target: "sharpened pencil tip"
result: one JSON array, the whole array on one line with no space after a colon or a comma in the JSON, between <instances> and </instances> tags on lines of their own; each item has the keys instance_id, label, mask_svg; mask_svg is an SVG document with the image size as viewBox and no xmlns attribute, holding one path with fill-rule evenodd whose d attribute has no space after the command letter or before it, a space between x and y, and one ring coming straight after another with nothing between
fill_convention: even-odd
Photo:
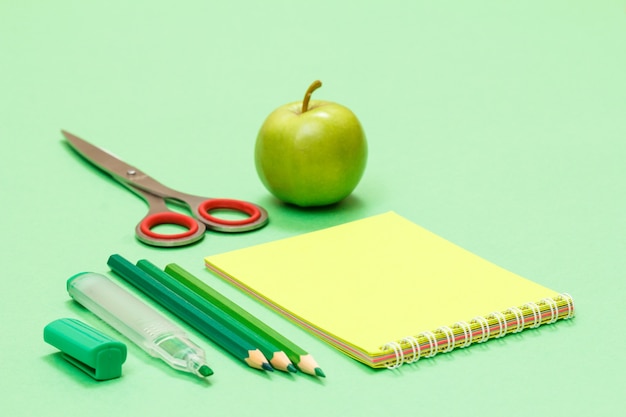
<instances>
[{"instance_id":1,"label":"sharpened pencil tip","mask_svg":"<svg viewBox=\"0 0 626 417\"><path fill-rule=\"evenodd\" d=\"M264 370L273 372L274 370L274 369L269 363L265 362L264 364L263 362L261 366Z\"/></svg>"},{"instance_id":2,"label":"sharpened pencil tip","mask_svg":"<svg viewBox=\"0 0 626 417\"><path fill-rule=\"evenodd\" d=\"M287 368L286 368L288 372L297 373L297 368L292 364L287 365Z\"/></svg>"},{"instance_id":3,"label":"sharpened pencil tip","mask_svg":"<svg viewBox=\"0 0 626 417\"><path fill-rule=\"evenodd\" d=\"M278 352L274 352L269 362L274 369L286 372L293 372L289 367L295 368L292 363L288 357L285 353L281 351L276 351Z\"/></svg>"},{"instance_id":4,"label":"sharpened pencil tip","mask_svg":"<svg viewBox=\"0 0 626 417\"><path fill-rule=\"evenodd\" d=\"M307 354L300 356L299 361L296 361L299 370L310 375L321 377L325 377L325 375L317 363L310 354Z\"/></svg>"}]
</instances>

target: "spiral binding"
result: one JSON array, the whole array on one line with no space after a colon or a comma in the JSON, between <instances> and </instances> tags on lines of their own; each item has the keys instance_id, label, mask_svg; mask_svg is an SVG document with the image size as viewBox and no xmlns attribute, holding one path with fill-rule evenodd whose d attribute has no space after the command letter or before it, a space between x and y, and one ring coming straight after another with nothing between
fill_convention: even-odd
<instances>
[{"instance_id":1,"label":"spiral binding","mask_svg":"<svg viewBox=\"0 0 626 417\"><path fill-rule=\"evenodd\" d=\"M524 327L524 317L523 313L520 308L514 307L512 307L508 309L505 313L510 313L514 315L515 316L516 324L516 328L511 332L513 333L517 333L522 331Z\"/></svg>"},{"instance_id":2,"label":"spiral binding","mask_svg":"<svg viewBox=\"0 0 626 417\"><path fill-rule=\"evenodd\" d=\"M568 316L564 318L566 319L573 318L574 314L574 301L571 295L567 293L562 293L560 298L562 301L565 297L567 303L568 309Z\"/></svg>"},{"instance_id":3,"label":"spiral binding","mask_svg":"<svg viewBox=\"0 0 626 417\"><path fill-rule=\"evenodd\" d=\"M471 325L468 323L464 321L459 321L461 322L457 322L453 325L453 329L456 328L461 328L463 332L463 337L464 343L460 346L458 347L463 348L464 348L468 346L472 343L472 332Z\"/></svg>"},{"instance_id":4,"label":"spiral binding","mask_svg":"<svg viewBox=\"0 0 626 417\"><path fill-rule=\"evenodd\" d=\"M421 355L421 349L417 339L411 336L408 336L401 340L401 343L408 343L410 346L413 353L413 355L411 359L407 359L406 358L405 363L411 363L416 361L420 359Z\"/></svg>"},{"instance_id":5,"label":"spiral binding","mask_svg":"<svg viewBox=\"0 0 626 417\"><path fill-rule=\"evenodd\" d=\"M486 341L490 338L490 329L488 321L484 317L480 316L476 316L478 317L473 318L470 323L473 323L478 322L481 327L481 332L482 336L481 340L478 340L478 343L482 343Z\"/></svg>"},{"instance_id":6,"label":"spiral binding","mask_svg":"<svg viewBox=\"0 0 626 417\"><path fill-rule=\"evenodd\" d=\"M441 353L445 353L449 352L454 349L455 345L455 339L454 334L451 328L446 326L442 326L435 331L437 333L444 333L445 335L447 344L446 348Z\"/></svg>"},{"instance_id":7,"label":"spiral binding","mask_svg":"<svg viewBox=\"0 0 626 417\"><path fill-rule=\"evenodd\" d=\"M400 366L405 363L404 358L403 350L398 342L389 342L383 346L383 350L389 349L393 349L395 357L395 361L387 365L387 369L394 369Z\"/></svg>"},{"instance_id":8,"label":"spiral binding","mask_svg":"<svg viewBox=\"0 0 626 417\"><path fill-rule=\"evenodd\" d=\"M432 332L426 331L414 336L408 336L398 341L389 342L382 347L383 351L391 350L394 358L384 364L388 369L395 369L406 363L412 363L424 358L430 358L439 353L449 352L458 347L464 348L474 343L482 343L492 338L500 338L509 333L517 333L527 328L536 328L543 324L551 324L560 319L569 319L573 317L575 310L574 301L571 295L567 293L563 293L551 298L545 298L535 303L529 302L520 307L511 307L502 312L495 311L485 316L476 316L468 322L462 321L454 323L451 327L441 326ZM560 314L559 311L565 309L564 313ZM426 339L421 344L419 339Z\"/></svg>"},{"instance_id":9,"label":"spiral binding","mask_svg":"<svg viewBox=\"0 0 626 417\"><path fill-rule=\"evenodd\" d=\"M541 326L541 312L539 306L536 304L531 302L526 304L525 305L525 306L531 309L533 314L533 323L530 328L535 328L539 327L540 324Z\"/></svg>"},{"instance_id":10,"label":"spiral binding","mask_svg":"<svg viewBox=\"0 0 626 417\"><path fill-rule=\"evenodd\" d=\"M507 333L508 327L507 321L504 315L500 312L495 311L490 314L489 314L487 318L494 318L498 321L499 333L494 337L497 338L501 338Z\"/></svg>"},{"instance_id":11,"label":"spiral binding","mask_svg":"<svg viewBox=\"0 0 626 417\"><path fill-rule=\"evenodd\" d=\"M429 345L429 353L424 357L428 358L432 357L437 354L437 341L436 336L431 332L427 331L420 334L420 335L425 337L428 339Z\"/></svg>"},{"instance_id":12,"label":"spiral binding","mask_svg":"<svg viewBox=\"0 0 626 417\"><path fill-rule=\"evenodd\" d=\"M553 299L549 298L545 298L542 300L545 304L549 305L551 317L549 321L548 320L548 324L554 323L558 318L558 304Z\"/></svg>"}]
</instances>

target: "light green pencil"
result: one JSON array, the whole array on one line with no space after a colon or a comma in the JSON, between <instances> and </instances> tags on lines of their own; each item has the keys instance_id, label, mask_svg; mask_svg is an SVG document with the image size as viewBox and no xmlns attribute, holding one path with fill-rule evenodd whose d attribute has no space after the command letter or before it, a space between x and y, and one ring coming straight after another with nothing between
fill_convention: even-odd
<instances>
[{"instance_id":1,"label":"light green pencil","mask_svg":"<svg viewBox=\"0 0 626 417\"><path fill-rule=\"evenodd\" d=\"M231 316L216 306L198 295L193 291L182 283L147 260L141 260L137 262L137 267L148 274L151 278L199 310L205 315L216 321L247 341L260 350L274 368L287 372L298 372L285 353L268 340L240 323Z\"/></svg>"},{"instance_id":2,"label":"light green pencil","mask_svg":"<svg viewBox=\"0 0 626 417\"><path fill-rule=\"evenodd\" d=\"M217 307L236 320L242 325L251 330L261 335L283 350L293 363L303 372L320 377L325 377L324 373L315 360L311 355L257 318L175 263L170 263L165 268L165 272L199 296Z\"/></svg>"}]
</instances>

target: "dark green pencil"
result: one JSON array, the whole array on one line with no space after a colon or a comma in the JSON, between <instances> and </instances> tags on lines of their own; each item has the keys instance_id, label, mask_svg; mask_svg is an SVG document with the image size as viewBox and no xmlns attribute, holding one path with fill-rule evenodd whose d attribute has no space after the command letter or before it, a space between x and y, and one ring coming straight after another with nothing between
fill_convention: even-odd
<instances>
[{"instance_id":1,"label":"dark green pencil","mask_svg":"<svg viewBox=\"0 0 626 417\"><path fill-rule=\"evenodd\" d=\"M273 369L261 351L239 336L189 303L155 280L149 275L127 260L119 255L115 254L110 256L107 263L111 269L121 277L164 307L195 328L205 336L220 346L226 351L251 367L262 370L272 371Z\"/></svg>"},{"instance_id":2,"label":"dark green pencil","mask_svg":"<svg viewBox=\"0 0 626 417\"><path fill-rule=\"evenodd\" d=\"M265 357L269 359L270 364L276 369L287 372L297 372L297 370L284 352L270 341L262 337L248 328L242 325L232 317L224 312L216 306L210 303L196 294L177 280L147 260L141 260L137 262L137 267L145 272L149 275L156 281L167 288L193 306L249 342L261 351Z\"/></svg>"},{"instance_id":3,"label":"dark green pencil","mask_svg":"<svg viewBox=\"0 0 626 417\"><path fill-rule=\"evenodd\" d=\"M242 308L175 263L166 265L165 272L176 280L199 296L220 309L232 317L244 326L264 337L280 348L301 371L309 374L324 377L324 373L312 356L304 350Z\"/></svg>"}]
</instances>

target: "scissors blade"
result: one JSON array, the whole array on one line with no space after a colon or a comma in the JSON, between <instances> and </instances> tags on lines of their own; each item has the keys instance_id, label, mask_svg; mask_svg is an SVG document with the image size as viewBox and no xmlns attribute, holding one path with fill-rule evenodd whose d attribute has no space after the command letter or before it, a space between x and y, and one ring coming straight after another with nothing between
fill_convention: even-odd
<instances>
[{"instance_id":1,"label":"scissors blade","mask_svg":"<svg viewBox=\"0 0 626 417\"><path fill-rule=\"evenodd\" d=\"M74 150L78 152L81 156L90 161L90 162L111 175L125 177L130 172L136 172L138 169L130 165L121 160L110 153L66 131L62 130L62 133L68 141Z\"/></svg>"},{"instance_id":2,"label":"scissors blade","mask_svg":"<svg viewBox=\"0 0 626 417\"><path fill-rule=\"evenodd\" d=\"M110 153L62 129L62 133L68 141L72 148L83 157L102 170L106 172L122 183L129 184L148 192L158 195L166 194L167 188L137 168L121 160Z\"/></svg>"}]
</instances>

